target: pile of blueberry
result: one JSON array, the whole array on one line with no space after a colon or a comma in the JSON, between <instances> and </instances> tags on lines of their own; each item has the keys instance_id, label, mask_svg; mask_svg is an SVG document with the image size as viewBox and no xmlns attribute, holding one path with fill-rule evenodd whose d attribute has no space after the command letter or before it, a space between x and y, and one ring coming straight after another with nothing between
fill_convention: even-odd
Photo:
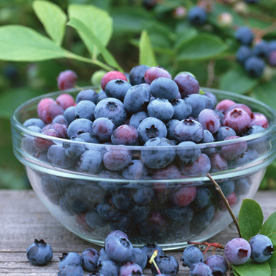
<instances>
[{"instance_id":1,"label":"pile of blueberry","mask_svg":"<svg viewBox=\"0 0 276 276\"><path fill-rule=\"evenodd\" d=\"M81 256L75 252L71 252L63 253L59 263L59 271L58 276L82 276L85 270L91 272L90 276L96 275L103 276L126 276L143 275L144 268L151 268L152 275L169 276L177 276L179 269L179 263L172 255L166 255L161 247L155 244L147 244L139 248L134 248L127 235L118 229L109 233L105 239L105 245L99 252L93 248L89 248L83 251ZM191 245L184 249L181 260L183 266L190 267L190 276L208 276L217 275L221 276L226 275L229 268L228 262L235 265L242 265L250 258L256 263L261 263L267 261L271 256L273 252L273 245L270 239L266 236L259 234L251 238L250 243L241 238L236 238L231 240L226 244L224 252L225 258L223 256L214 254L204 260L204 256L198 247ZM53 255L53 251L50 245L41 240L36 240L33 244L29 246L26 253L29 261L34 265L47 265L51 260Z\"/></svg>"},{"instance_id":2,"label":"pile of blueberry","mask_svg":"<svg viewBox=\"0 0 276 276\"><path fill-rule=\"evenodd\" d=\"M127 233L133 241L140 244L152 241L160 243L183 241L189 239L205 231L207 226L224 212L225 208L217 192L209 182L192 181L192 177L202 177L209 173L217 173L242 166L254 160L268 148L265 139L247 142L240 138L263 130L268 127L268 121L263 114L251 111L249 107L227 99L217 102L216 96L209 92L202 92L198 82L192 74L183 72L172 78L168 71L158 67L150 67L141 65L133 68L129 75L129 82L125 75L116 71L107 72L101 80L102 90L98 93L91 89L79 91L75 99L69 94L62 94L55 99L45 98L38 103L37 110L39 118L30 118L24 122L24 126L34 131L48 136L48 139L37 136L26 136L22 141L23 150L38 160L51 165L56 169L66 170L71 173L77 172L95 177L93 181L39 173L41 190L52 204L59 206L60 211L76 221L80 232L88 234L95 238L102 236L104 232L119 229ZM235 207L250 191L254 174L238 178L217 180L230 205ZM76 81L76 74L70 70L59 74L58 83L60 89L72 88ZM233 143L218 147L212 142L232 140ZM205 143L212 143L214 147L205 147Z\"/></svg>"},{"instance_id":3,"label":"pile of blueberry","mask_svg":"<svg viewBox=\"0 0 276 276\"><path fill-rule=\"evenodd\" d=\"M258 42L252 47L253 40L254 38L254 34L250 28L243 26L245 27L240 27L236 30L235 37L238 42L242 44L239 48L236 54L237 61L241 64L249 75L254 78L262 77L266 66L266 62L270 67L276 67L276 40L268 41L262 40Z\"/></svg>"}]
</instances>

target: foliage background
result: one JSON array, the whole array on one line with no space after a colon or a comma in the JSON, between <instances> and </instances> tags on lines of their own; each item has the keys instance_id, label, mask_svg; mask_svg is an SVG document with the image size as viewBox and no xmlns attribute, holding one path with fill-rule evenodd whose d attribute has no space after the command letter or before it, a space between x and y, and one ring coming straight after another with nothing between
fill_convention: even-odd
<instances>
[{"instance_id":1,"label":"foliage background","mask_svg":"<svg viewBox=\"0 0 276 276\"><path fill-rule=\"evenodd\" d=\"M259 79L250 79L234 58L239 45L234 38L235 29L239 26L251 26L257 35L256 39L264 39L268 41L276 39L276 17L275 0L262 0L256 5L246 5L243 0L204 0L200 1L180 0L155 0L158 4L152 9L145 8L145 4L154 1L146 0L50 0L66 12L69 4L89 4L94 5L107 11L113 19L113 32L112 37L108 45L108 49L126 72L139 63L139 40L142 31L146 29L156 56L157 64L167 69L173 75L181 71L190 71L196 76L202 86L212 87L249 95L263 101L276 109L276 76L274 68L267 68L265 75ZM89 85L92 74L100 68L90 64L85 64L79 61L64 59L57 59L33 63L0 61L0 188L17 189L30 188L23 166L17 161L12 152L10 128L10 117L14 109L21 103L35 96L57 90L56 77L62 70L71 69L76 71L79 77L78 85ZM0 5L0 26L14 24L30 27L43 35L48 36L33 10L32 5L35 0L1 0ZM187 18L175 16L175 9L182 5L186 11L196 4L212 6L207 23L199 27L192 26L187 22ZM81 56L89 57L89 53L75 30L67 25L65 37L62 44L63 47ZM268 169L261 186L264 189L276 187L276 161ZM222 12L226 12L232 16L233 22L228 26L223 26L218 19Z\"/></svg>"}]
</instances>

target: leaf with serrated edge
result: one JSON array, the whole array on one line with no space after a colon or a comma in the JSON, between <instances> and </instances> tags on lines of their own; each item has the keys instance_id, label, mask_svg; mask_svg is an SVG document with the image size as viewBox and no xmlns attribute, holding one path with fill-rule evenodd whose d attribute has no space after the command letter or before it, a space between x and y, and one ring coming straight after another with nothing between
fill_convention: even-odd
<instances>
[{"instance_id":1,"label":"leaf with serrated edge","mask_svg":"<svg viewBox=\"0 0 276 276\"><path fill-rule=\"evenodd\" d=\"M271 269L271 276L276 276L276 254L272 254L272 255L268 261L267 261Z\"/></svg>"},{"instance_id":2,"label":"leaf with serrated edge","mask_svg":"<svg viewBox=\"0 0 276 276\"><path fill-rule=\"evenodd\" d=\"M83 5L73 4L68 6L68 12L70 19L75 18L82 22L94 35L100 41L103 46L107 45L111 37L113 29L113 24L112 19L109 14L105 11L92 5ZM95 43L93 47L88 49L94 60L101 51ZM91 37L87 37L80 33L82 39L87 46L90 43Z\"/></svg>"},{"instance_id":3,"label":"leaf with serrated edge","mask_svg":"<svg viewBox=\"0 0 276 276\"><path fill-rule=\"evenodd\" d=\"M89 28L85 25L79 20L75 18L73 18L66 24L76 29L82 37L91 38L85 40L85 45L86 43L87 48L91 50L96 45L98 49L107 63L112 66L122 71L122 70L114 58L111 54Z\"/></svg>"},{"instance_id":4,"label":"leaf with serrated edge","mask_svg":"<svg viewBox=\"0 0 276 276\"><path fill-rule=\"evenodd\" d=\"M261 229L260 234L262 234L268 236L271 240L274 246L276 246L276 212L273 212L265 222Z\"/></svg>"},{"instance_id":5,"label":"leaf with serrated edge","mask_svg":"<svg viewBox=\"0 0 276 276\"><path fill-rule=\"evenodd\" d=\"M178 58L180 61L187 60L202 60L214 57L223 52L227 49L227 45L219 38L213 35L207 34L199 34L182 44L179 50Z\"/></svg>"},{"instance_id":6,"label":"leaf with serrated edge","mask_svg":"<svg viewBox=\"0 0 276 276\"><path fill-rule=\"evenodd\" d=\"M229 91L234 93L238 93L242 94L247 92L253 89L258 83L258 79L250 78L244 70L244 69L239 66L235 66L235 67L226 72L221 78L220 80L219 87L221 90Z\"/></svg>"},{"instance_id":7,"label":"leaf with serrated edge","mask_svg":"<svg viewBox=\"0 0 276 276\"><path fill-rule=\"evenodd\" d=\"M150 39L148 35L147 31L144 30L141 35L139 43L139 63L143 65L147 65L151 67L157 66L157 64L154 52L151 45Z\"/></svg>"},{"instance_id":8,"label":"leaf with serrated edge","mask_svg":"<svg viewBox=\"0 0 276 276\"><path fill-rule=\"evenodd\" d=\"M66 14L63 11L60 7L53 3L46 1L35 1L33 4L33 8L37 16L43 25L48 35L54 40L57 45L61 45L64 35L67 18Z\"/></svg>"},{"instance_id":9,"label":"leaf with serrated edge","mask_svg":"<svg viewBox=\"0 0 276 276\"><path fill-rule=\"evenodd\" d=\"M48 38L43 36L38 33L27 27L15 25L6 26L0 27L0 60L19 61L40 61L50 59L66 57L66 51L61 48Z\"/></svg>"},{"instance_id":10,"label":"leaf with serrated edge","mask_svg":"<svg viewBox=\"0 0 276 276\"><path fill-rule=\"evenodd\" d=\"M262 226L263 222L263 214L262 210L260 206L255 200L251 199L244 199L241 206L239 214L238 219L239 226L242 238L248 240L252 237L258 234Z\"/></svg>"},{"instance_id":11,"label":"leaf with serrated edge","mask_svg":"<svg viewBox=\"0 0 276 276\"><path fill-rule=\"evenodd\" d=\"M232 265L233 270L235 270L238 275L243 276L269 276L271 275L271 271L270 267L267 262L261 263L254 263L250 258L245 264L241 265Z\"/></svg>"}]
</instances>

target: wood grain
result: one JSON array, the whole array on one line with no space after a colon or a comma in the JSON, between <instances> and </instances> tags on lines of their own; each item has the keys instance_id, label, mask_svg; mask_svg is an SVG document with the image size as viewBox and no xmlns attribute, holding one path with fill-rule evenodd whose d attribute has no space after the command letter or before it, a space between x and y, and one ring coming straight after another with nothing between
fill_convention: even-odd
<instances>
[{"instance_id":1,"label":"wood grain","mask_svg":"<svg viewBox=\"0 0 276 276\"><path fill-rule=\"evenodd\" d=\"M99 250L101 248L83 240L70 232L65 228L49 213L36 196L33 191L0 190L0 276L4 275L13 276L33 275L48 276L57 275L59 258L62 252L74 251L80 253L85 249L91 247ZM26 249L32 243L35 238L43 238L53 247L54 255L52 262L44 267L39 267L31 265L26 258ZM265 192L258 192L254 199L259 202L264 212L265 219L276 210L276 191L269 191ZM229 240L237 236L237 231L234 225L232 224L210 240L224 244ZM178 251L169 251L168 254L173 256L180 260L183 250ZM189 276L188 270L180 265L180 269L179 276ZM144 275L151 275L151 271L147 270ZM88 276L88 273L83 274Z\"/></svg>"}]
</instances>

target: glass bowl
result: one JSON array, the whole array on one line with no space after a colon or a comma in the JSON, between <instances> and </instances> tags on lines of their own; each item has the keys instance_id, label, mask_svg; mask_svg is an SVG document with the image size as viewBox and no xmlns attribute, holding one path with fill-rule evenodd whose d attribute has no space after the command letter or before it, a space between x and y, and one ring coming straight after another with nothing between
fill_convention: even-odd
<instances>
[{"instance_id":1,"label":"glass bowl","mask_svg":"<svg viewBox=\"0 0 276 276\"><path fill-rule=\"evenodd\" d=\"M211 89L203 88L204 90L214 93L219 100L228 99L248 105L254 112L263 113L268 119L269 127L263 131L237 139L196 145L193 149L182 146L147 147L141 146L126 146L90 143L85 143L47 136L22 126L24 121L37 115L36 107L39 101L46 97L55 98L63 92L55 92L32 99L18 107L11 117L12 129L13 149L17 158L25 167L31 184L36 194L53 216L69 230L87 241L103 246L105 238L110 231L119 229L127 233L130 240L135 246L141 246L147 243L156 243L167 250L185 247L188 241L203 241L215 235L229 225L232 220L219 194L206 174L209 173L222 189L236 217L243 199L253 197L258 189L267 167L275 158L275 150L276 112L268 106L254 99L232 93ZM69 158L65 162L58 160L52 164L46 155L49 149L62 151L71 147L86 153L88 162L85 168L79 165L79 157ZM189 149L199 153L204 157L198 162L199 166L191 168L191 164L186 164L182 157ZM224 159L225 151L234 152L242 148L244 150L234 158ZM206 169L205 162L207 157L212 166ZM44 144L43 150L37 150L37 143ZM75 97L79 91L68 91Z\"/></svg>"}]
</instances>

